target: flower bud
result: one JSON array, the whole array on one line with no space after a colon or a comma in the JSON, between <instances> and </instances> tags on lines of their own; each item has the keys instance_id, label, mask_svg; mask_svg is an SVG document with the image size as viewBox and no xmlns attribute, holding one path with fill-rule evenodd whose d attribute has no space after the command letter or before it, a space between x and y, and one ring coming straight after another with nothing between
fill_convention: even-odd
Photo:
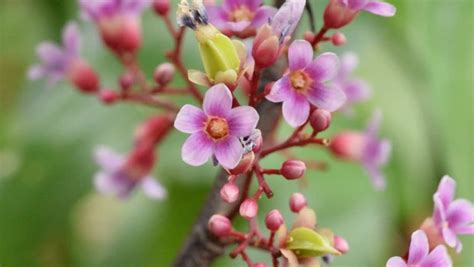
<instances>
[{"instance_id":1,"label":"flower bud","mask_svg":"<svg viewBox=\"0 0 474 267\"><path fill-rule=\"evenodd\" d=\"M321 109L317 109L312 112L312 113L310 117L310 123L312 127L315 132L321 132L327 129L330 125L332 117L330 112L326 110Z\"/></svg>"},{"instance_id":2,"label":"flower bud","mask_svg":"<svg viewBox=\"0 0 474 267\"><path fill-rule=\"evenodd\" d=\"M257 215L258 210L258 206L257 202L253 199L248 198L241 203L239 211L241 216L248 220L252 219L253 218Z\"/></svg>"},{"instance_id":3,"label":"flower bud","mask_svg":"<svg viewBox=\"0 0 474 267\"><path fill-rule=\"evenodd\" d=\"M230 220L226 217L218 214L214 214L209 220L208 225L209 230L216 236L219 237L224 237L228 235L231 231L232 230L232 226Z\"/></svg>"},{"instance_id":4,"label":"flower bud","mask_svg":"<svg viewBox=\"0 0 474 267\"><path fill-rule=\"evenodd\" d=\"M239 188L236 184L232 182L228 182L222 187L220 191L220 195L223 200L228 203L232 203L236 201L238 199L239 193Z\"/></svg>"},{"instance_id":5,"label":"flower bud","mask_svg":"<svg viewBox=\"0 0 474 267\"><path fill-rule=\"evenodd\" d=\"M355 18L358 13L358 11L349 8L343 1L337 0L330 0L325 10L324 15L324 26L327 28L338 29L348 24Z\"/></svg>"},{"instance_id":6,"label":"flower bud","mask_svg":"<svg viewBox=\"0 0 474 267\"><path fill-rule=\"evenodd\" d=\"M173 78L173 74L174 76L175 69L174 65L173 65L169 63L165 63L158 65L154 72L153 77L156 83L162 86L167 85Z\"/></svg>"},{"instance_id":7,"label":"flower bud","mask_svg":"<svg viewBox=\"0 0 474 267\"><path fill-rule=\"evenodd\" d=\"M169 0L154 0L153 3L153 7L156 13L161 16L166 16L168 13L170 9L170 5Z\"/></svg>"},{"instance_id":8,"label":"flower bud","mask_svg":"<svg viewBox=\"0 0 474 267\"><path fill-rule=\"evenodd\" d=\"M252 150L251 152L244 154L238 165L233 169L229 170L229 173L233 175L238 175L246 172L250 170L250 169L253 165L255 158L255 154Z\"/></svg>"},{"instance_id":9,"label":"flower bud","mask_svg":"<svg viewBox=\"0 0 474 267\"><path fill-rule=\"evenodd\" d=\"M114 91L109 89L103 89L105 90L101 90L99 94L99 97L102 102L106 104L111 104L115 102L118 98L118 94Z\"/></svg>"},{"instance_id":10,"label":"flower bud","mask_svg":"<svg viewBox=\"0 0 474 267\"><path fill-rule=\"evenodd\" d=\"M70 80L75 87L79 90L84 93L94 93L98 91L100 86L99 81L98 75L96 73L89 64L82 60L78 59L73 62L70 67L68 75Z\"/></svg>"},{"instance_id":11,"label":"flower bud","mask_svg":"<svg viewBox=\"0 0 474 267\"><path fill-rule=\"evenodd\" d=\"M126 54L134 54L141 45L142 41L141 28L139 18L137 17L121 15L117 15L109 17L105 17L99 21L99 28L101 35L102 39L108 48L109 48L122 57Z\"/></svg>"},{"instance_id":12,"label":"flower bud","mask_svg":"<svg viewBox=\"0 0 474 267\"><path fill-rule=\"evenodd\" d=\"M275 210L271 210L266 216L265 221L266 226L269 230L273 232L277 231L284 221L282 214L278 210L274 209Z\"/></svg>"},{"instance_id":13,"label":"flower bud","mask_svg":"<svg viewBox=\"0 0 474 267\"><path fill-rule=\"evenodd\" d=\"M347 253L349 250L349 245L347 241L343 238L339 236L335 235L334 238L334 248L343 254Z\"/></svg>"},{"instance_id":14,"label":"flower bud","mask_svg":"<svg viewBox=\"0 0 474 267\"><path fill-rule=\"evenodd\" d=\"M279 38L273 32L269 25L264 25L259 29L255 38L254 43L252 49L252 57L254 58L255 64L258 68L264 68L270 66L276 62L281 51Z\"/></svg>"},{"instance_id":15,"label":"flower bud","mask_svg":"<svg viewBox=\"0 0 474 267\"><path fill-rule=\"evenodd\" d=\"M281 173L286 179L291 180L297 179L302 177L305 174L306 166L304 162L299 160L286 160L282 165L281 169Z\"/></svg>"},{"instance_id":16,"label":"flower bud","mask_svg":"<svg viewBox=\"0 0 474 267\"><path fill-rule=\"evenodd\" d=\"M127 159L124 167L124 171L131 177L138 179L140 179L148 175L153 167L155 159L154 147L147 144L135 146L133 150Z\"/></svg>"},{"instance_id":17,"label":"flower bud","mask_svg":"<svg viewBox=\"0 0 474 267\"><path fill-rule=\"evenodd\" d=\"M169 116L163 115L154 116L146 120L137 127L134 135L136 144L142 144L146 143L152 146L156 143L160 142L163 137L168 133L171 128L173 121Z\"/></svg>"},{"instance_id":18,"label":"flower bud","mask_svg":"<svg viewBox=\"0 0 474 267\"><path fill-rule=\"evenodd\" d=\"M269 266L264 263L256 263L252 266L255 267L267 267Z\"/></svg>"},{"instance_id":19,"label":"flower bud","mask_svg":"<svg viewBox=\"0 0 474 267\"><path fill-rule=\"evenodd\" d=\"M358 132L341 132L332 138L329 147L331 152L337 157L341 159L353 161L361 161L363 157L364 149L366 143L365 138L363 134Z\"/></svg>"},{"instance_id":20,"label":"flower bud","mask_svg":"<svg viewBox=\"0 0 474 267\"><path fill-rule=\"evenodd\" d=\"M304 40L309 41L307 42L312 43L314 41L315 35L314 33L310 31L306 31L304 34Z\"/></svg>"},{"instance_id":21,"label":"flower bud","mask_svg":"<svg viewBox=\"0 0 474 267\"><path fill-rule=\"evenodd\" d=\"M119 79L120 86L122 90L126 90L130 89L130 88L133 84L134 83L134 79L133 75L127 72L128 73L125 73L120 76L120 81Z\"/></svg>"},{"instance_id":22,"label":"flower bud","mask_svg":"<svg viewBox=\"0 0 474 267\"><path fill-rule=\"evenodd\" d=\"M290 208L292 212L297 213L305 207L306 207L307 203L306 199L303 194L299 193L293 193L290 198L290 203L289 201Z\"/></svg>"},{"instance_id":23,"label":"flower bud","mask_svg":"<svg viewBox=\"0 0 474 267\"><path fill-rule=\"evenodd\" d=\"M331 36L331 41L333 45L337 46L341 46L345 44L347 40L344 34L340 32L337 32Z\"/></svg>"}]
</instances>

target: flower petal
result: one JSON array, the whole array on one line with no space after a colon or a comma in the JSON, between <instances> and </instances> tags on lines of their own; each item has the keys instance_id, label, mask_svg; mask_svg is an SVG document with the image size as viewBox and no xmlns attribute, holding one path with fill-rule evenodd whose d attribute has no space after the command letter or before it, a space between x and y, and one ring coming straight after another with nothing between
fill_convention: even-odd
<instances>
[{"instance_id":1,"label":"flower petal","mask_svg":"<svg viewBox=\"0 0 474 267\"><path fill-rule=\"evenodd\" d=\"M445 175L441 180L438 187L437 192L444 206L444 207L448 207L449 205L453 200L456 188L456 183L454 179L447 175Z\"/></svg>"},{"instance_id":2,"label":"flower petal","mask_svg":"<svg viewBox=\"0 0 474 267\"><path fill-rule=\"evenodd\" d=\"M332 88L326 85L315 83L307 95L309 101L314 105L319 108L327 110L333 112L343 106L346 100L346 97L344 93L340 88L336 86L332 86Z\"/></svg>"},{"instance_id":3,"label":"flower petal","mask_svg":"<svg viewBox=\"0 0 474 267\"><path fill-rule=\"evenodd\" d=\"M247 106L241 106L231 110L231 114L227 119L229 126L230 134L236 136L240 137L244 137L250 135L254 129L255 129L259 119L259 116L257 112L253 107Z\"/></svg>"},{"instance_id":4,"label":"flower petal","mask_svg":"<svg viewBox=\"0 0 474 267\"><path fill-rule=\"evenodd\" d=\"M192 105L186 104L180 110L177 115L174 123L174 127L180 131L186 133L193 133L199 131L203 129L207 119L207 117L202 110Z\"/></svg>"},{"instance_id":5,"label":"flower petal","mask_svg":"<svg viewBox=\"0 0 474 267\"><path fill-rule=\"evenodd\" d=\"M435 193L433 196L434 205L433 218L433 222L438 226L442 225L445 222L446 218L446 208L440 198L439 193Z\"/></svg>"},{"instance_id":6,"label":"flower petal","mask_svg":"<svg viewBox=\"0 0 474 267\"><path fill-rule=\"evenodd\" d=\"M392 257L387 261L386 266L387 267L407 267L407 265L404 260L400 257Z\"/></svg>"},{"instance_id":7,"label":"flower petal","mask_svg":"<svg viewBox=\"0 0 474 267\"><path fill-rule=\"evenodd\" d=\"M449 206L447 210L446 216L446 220L448 221L450 228L456 228L454 227L465 225L474 222L474 208L472 204L469 200L463 199L459 199L452 202Z\"/></svg>"},{"instance_id":8,"label":"flower petal","mask_svg":"<svg viewBox=\"0 0 474 267\"><path fill-rule=\"evenodd\" d=\"M211 6L207 5L206 8L208 16L209 22L216 27L222 30L226 30L228 21L227 19L228 15L227 14L222 8L215 6Z\"/></svg>"},{"instance_id":9,"label":"flower petal","mask_svg":"<svg viewBox=\"0 0 474 267\"><path fill-rule=\"evenodd\" d=\"M62 39L63 37L63 42L64 48L69 55L77 56L79 55L80 45L80 38L78 26L77 24L73 22L69 22L65 27L64 29Z\"/></svg>"},{"instance_id":10,"label":"flower petal","mask_svg":"<svg viewBox=\"0 0 474 267\"><path fill-rule=\"evenodd\" d=\"M409 254L407 264L412 265L419 264L428 254L429 250L429 246L427 237L424 231L422 230L417 230L412 234L410 243Z\"/></svg>"},{"instance_id":11,"label":"flower petal","mask_svg":"<svg viewBox=\"0 0 474 267\"><path fill-rule=\"evenodd\" d=\"M146 176L143 181L141 185L144 192L147 196L153 199L160 199L160 200L165 198L167 194L166 189L156 180L152 177L150 176Z\"/></svg>"},{"instance_id":12,"label":"flower petal","mask_svg":"<svg viewBox=\"0 0 474 267\"><path fill-rule=\"evenodd\" d=\"M474 235L474 225L469 225L465 226L462 226L456 227L455 231L456 231L457 235L458 234Z\"/></svg>"},{"instance_id":13,"label":"flower petal","mask_svg":"<svg viewBox=\"0 0 474 267\"><path fill-rule=\"evenodd\" d=\"M53 64L55 65L64 61L64 52L55 44L48 42L42 42L44 43L40 43L37 47L37 54L41 61L49 65L49 64Z\"/></svg>"},{"instance_id":14,"label":"flower petal","mask_svg":"<svg viewBox=\"0 0 474 267\"><path fill-rule=\"evenodd\" d=\"M202 165L208 161L213 152L213 142L209 138L204 132L196 132L191 135L184 143L182 149L182 159L188 164L194 166L198 166Z\"/></svg>"},{"instance_id":15,"label":"flower petal","mask_svg":"<svg viewBox=\"0 0 474 267\"><path fill-rule=\"evenodd\" d=\"M290 81L288 75L285 75L274 83L269 94L266 97L266 99L272 102L276 103L283 102L289 95L289 91L291 90L291 86Z\"/></svg>"},{"instance_id":16,"label":"flower petal","mask_svg":"<svg viewBox=\"0 0 474 267\"><path fill-rule=\"evenodd\" d=\"M306 67L305 72L309 74L312 79L318 82L323 82L331 80L335 78L339 71L339 59L336 54L332 53L323 53L314 60Z\"/></svg>"},{"instance_id":17,"label":"flower petal","mask_svg":"<svg viewBox=\"0 0 474 267\"><path fill-rule=\"evenodd\" d=\"M422 267L452 267L452 261L447 251L445 246L441 245L438 245L437 247L433 249L429 255L421 262L419 266Z\"/></svg>"},{"instance_id":18,"label":"flower petal","mask_svg":"<svg viewBox=\"0 0 474 267\"><path fill-rule=\"evenodd\" d=\"M295 128L302 125L308 119L309 115L310 106L306 98L302 95L295 95L284 100L282 109L283 113L283 116L289 125Z\"/></svg>"},{"instance_id":19,"label":"flower petal","mask_svg":"<svg viewBox=\"0 0 474 267\"><path fill-rule=\"evenodd\" d=\"M396 8L392 4L384 2L374 1L372 1L363 7L364 10L374 14L386 17L390 17L395 15L396 11Z\"/></svg>"},{"instance_id":20,"label":"flower petal","mask_svg":"<svg viewBox=\"0 0 474 267\"><path fill-rule=\"evenodd\" d=\"M235 168L241 160L243 152L244 151L242 145L237 137L233 136L229 136L229 137L223 140L216 143L215 146L215 155L218 161L222 166L226 168L231 169Z\"/></svg>"},{"instance_id":21,"label":"flower petal","mask_svg":"<svg viewBox=\"0 0 474 267\"><path fill-rule=\"evenodd\" d=\"M45 69L40 65L34 65L30 67L27 74L28 79L33 80L37 80L41 78L47 73Z\"/></svg>"},{"instance_id":22,"label":"flower petal","mask_svg":"<svg viewBox=\"0 0 474 267\"><path fill-rule=\"evenodd\" d=\"M100 172L95 175L94 180L94 185L96 189L99 193L108 194L114 193L116 190L115 184L113 182L110 176L110 174L104 172Z\"/></svg>"},{"instance_id":23,"label":"flower petal","mask_svg":"<svg viewBox=\"0 0 474 267\"><path fill-rule=\"evenodd\" d=\"M277 9L273 7L265 6L259 7L252 21L250 26L253 28L257 29L258 28L267 22L268 22L269 18L271 18L277 11Z\"/></svg>"},{"instance_id":24,"label":"flower petal","mask_svg":"<svg viewBox=\"0 0 474 267\"><path fill-rule=\"evenodd\" d=\"M306 2L305 0L287 0L278 10L271 20L271 26L274 33L282 39L287 36L291 36L298 24L303 14Z\"/></svg>"},{"instance_id":25,"label":"flower petal","mask_svg":"<svg viewBox=\"0 0 474 267\"><path fill-rule=\"evenodd\" d=\"M227 117L230 112L232 105L232 95L230 91L225 84L217 84L210 88L206 93L204 99L203 105L203 109L206 115L211 116L217 116L223 118Z\"/></svg>"},{"instance_id":26,"label":"flower petal","mask_svg":"<svg viewBox=\"0 0 474 267\"><path fill-rule=\"evenodd\" d=\"M378 166L372 162L367 162L367 161L363 164L367 172L371 179L372 183L377 190L384 190L386 187L386 179L385 177L381 172Z\"/></svg>"},{"instance_id":27,"label":"flower petal","mask_svg":"<svg viewBox=\"0 0 474 267\"><path fill-rule=\"evenodd\" d=\"M449 228L447 227L443 227L442 231L442 235L444 240L447 245L451 247L455 247L458 242L458 240L456 234L456 233Z\"/></svg>"},{"instance_id":28,"label":"flower petal","mask_svg":"<svg viewBox=\"0 0 474 267\"><path fill-rule=\"evenodd\" d=\"M370 98L372 93L368 83L362 80L356 79L351 81L350 81L342 87L341 87L346 95L347 99L347 102L358 102L366 100Z\"/></svg>"},{"instance_id":29,"label":"flower petal","mask_svg":"<svg viewBox=\"0 0 474 267\"><path fill-rule=\"evenodd\" d=\"M94 154L94 158L97 164L103 169L109 172L113 172L117 171L121 168L125 161L125 157L117 153L111 149L105 146L98 146L95 150Z\"/></svg>"},{"instance_id":30,"label":"flower petal","mask_svg":"<svg viewBox=\"0 0 474 267\"><path fill-rule=\"evenodd\" d=\"M296 70L303 69L311 63L313 56L313 48L310 43L304 40L295 40L290 46L288 52L289 69L292 70Z\"/></svg>"}]
</instances>

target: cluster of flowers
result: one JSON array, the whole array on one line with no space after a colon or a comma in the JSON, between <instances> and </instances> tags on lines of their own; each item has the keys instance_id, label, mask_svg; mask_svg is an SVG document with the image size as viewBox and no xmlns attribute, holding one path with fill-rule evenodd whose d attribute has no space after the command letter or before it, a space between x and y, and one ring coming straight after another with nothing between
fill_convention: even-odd
<instances>
[{"instance_id":1,"label":"cluster of flowers","mask_svg":"<svg viewBox=\"0 0 474 267\"><path fill-rule=\"evenodd\" d=\"M353 104L366 100L371 96L371 90L364 81L354 78L352 74L358 63L357 55L348 53L339 58L335 53L322 53L314 58L314 53L324 41L337 46L346 44L346 37L340 31L328 36L329 30L337 30L351 23L362 10L386 17L395 15L395 8L390 4L373 0L329 0L323 16L325 24L316 32L306 32L303 39L291 40L305 9L306 0L287 0L279 9L263 5L262 0L224 0L221 6L209 1L181 1L177 10L177 27L170 18L170 0L103 0L97 1L79 0L82 18L94 23L106 48L113 53L124 67L124 71L117 79L117 90L101 85L99 74L80 55L80 37L77 23L68 23L63 32L63 48L49 42L40 44L37 52L42 64L33 66L28 73L31 79L46 78L51 85L63 79L68 81L81 92L96 96L104 103L133 102L158 108L164 112L147 119L137 128L133 147L127 156L122 156L103 146L97 149L95 157L102 170L96 175L95 182L98 191L126 198L138 186L142 186L145 193L152 198L164 198L167 192L150 174L156 160L155 150L173 127L189 136L181 148L183 162L193 166L201 166L210 160L228 173L228 180L219 191L223 202L238 204L240 215L249 222L249 233L239 232L232 228L231 214L215 215L209 219L209 231L219 237L239 245L230 254L234 257L240 255L249 266L267 266L262 263L253 263L245 251L249 246L269 251L274 266L278 266L281 256L285 265L318 264L320 259L329 262L333 256L346 253L349 247L345 239L317 225L315 212L307 206L304 196L299 193L291 195L290 208L298 216L288 231L281 213L276 209L268 213L264 221L271 235L266 239L257 227L258 201L264 193L269 199L274 194L266 179L266 175L279 175L290 181L303 177L307 167L321 168L320 164L295 158L286 150L296 147L315 145L327 150L338 159L357 162L364 166L377 189L385 188L385 179L379 169L388 161L391 149L390 142L377 136L381 115L376 111L365 132L343 131L328 139L317 136L330 127L333 113L337 110L350 115ZM430 266L448 266L449 258L444 247L436 248L428 255L426 233L431 240L445 240L448 245L461 249L456 234L472 233L472 205L465 201L451 203L452 197L441 188L435 198L435 213L414 236L411 247L423 247L423 251L410 252L409 265ZM142 44L141 13L151 7L163 21L174 42L174 48L165 54L169 61L158 65L150 82L138 64L136 55ZM256 108L264 101L281 103L282 117L295 130L285 141L278 142L272 138L264 138L258 127L262 122ZM183 37L188 28L194 32L205 71L188 70L182 60ZM290 156L278 169L262 168L260 160L271 154L284 151ZM263 80L264 71L275 71L276 62L287 57L288 66L278 79L268 82ZM201 108L188 104L179 108L170 97L191 95ZM181 88L170 86L176 72L186 80L186 85ZM402 258L392 258L387 266L405 266ZM249 186L254 176L259 186L253 194L249 194ZM438 265L426 265L441 254L444 261ZM245 179L244 188L238 185L238 179ZM199 86L203 86L207 89L203 95ZM312 128L310 133L305 132L308 125ZM230 37L245 38L245 42ZM440 232L442 238L434 239ZM461 208L463 216L458 214Z\"/></svg>"}]
</instances>

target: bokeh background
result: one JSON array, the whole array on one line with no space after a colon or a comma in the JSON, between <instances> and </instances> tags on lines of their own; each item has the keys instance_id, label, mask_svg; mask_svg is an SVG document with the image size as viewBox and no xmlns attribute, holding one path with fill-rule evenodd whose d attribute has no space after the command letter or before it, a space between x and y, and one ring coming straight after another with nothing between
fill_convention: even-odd
<instances>
[{"instance_id":1,"label":"bokeh background","mask_svg":"<svg viewBox=\"0 0 474 267\"><path fill-rule=\"evenodd\" d=\"M0 267L113 266L169 266L188 232L212 183L217 170L209 165L198 168L187 167L180 159L180 146L186 136L175 133L159 148L160 158L153 174L170 190L168 200L154 203L137 192L126 202L97 194L92 185L92 176L97 169L91 157L94 147L99 144L109 145L124 153L131 147L133 128L155 110L124 104L106 107L92 97L82 96L64 83L48 89L43 83L25 81L25 70L36 60L35 45L43 39L59 40L61 27L68 19L79 19L76 0L0 0ZM325 152L312 149L294 150L302 157L328 161L330 167L327 172L308 171L305 183L271 180L276 196L270 201L262 201L261 212L278 207L291 219L287 201L291 192L302 191L307 195L310 205L317 210L319 224L329 227L349 240L351 247L350 253L335 260L333 266L383 266L390 256L403 254L407 247L407 238L432 211L432 195L442 174L451 174L458 182L458 196L474 200L473 62L474 6L471 0L391 0L398 8L397 16L388 19L362 13L353 24L342 30L350 42L338 49L323 44L322 49L338 52L353 51L360 55L361 63L357 73L371 84L374 90L374 98L366 104L358 105L354 117L336 116L326 136L345 128L363 129L374 108L380 108L384 114L382 134L393 141L393 158L385 170L388 180L387 192L375 192L361 166L336 161ZM150 75L156 65L164 61L163 52L173 45L160 20L150 10L144 16L145 43L140 55L140 63ZM121 68L112 55L104 50L92 25L86 22L80 22L84 33L83 54L101 73L105 85L113 86ZM467 267L474 266L473 237L462 237L465 247L461 256L454 256L456 266ZM192 36L187 35L185 55L190 67L201 68ZM325 0L311 0L320 26ZM225 255L213 266L244 266L240 260L231 261ZM273 158L265 162L265 166L275 166L282 158ZM268 261L267 257L256 252L254 256Z\"/></svg>"}]
</instances>

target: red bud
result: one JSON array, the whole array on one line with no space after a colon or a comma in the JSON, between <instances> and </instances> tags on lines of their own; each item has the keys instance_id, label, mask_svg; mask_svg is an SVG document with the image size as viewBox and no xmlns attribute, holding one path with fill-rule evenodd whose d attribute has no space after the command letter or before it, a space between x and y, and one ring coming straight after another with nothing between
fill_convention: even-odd
<instances>
[{"instance_id":1,"label":"red bud","mask_svg":"<svg viewBox=\"0 0 474 267\"><path fill-rule=\"evenodd\" d=\"M248 220L252 219L253 218L257 215L258 209L258 205L254 199L250 199L250 198L245 200L241 203L239 211L241 216Z\"/></svg>"},{"instance_id":2,"label":"red bud","mask_svg":"<svg viewBox=\"0 0 474 267\"><path fill-rule=\"evenodd\" d=\"M238 199L239 195L239 187L234 183L228 182L222 187L220 191L220 195L223 200L228 203L232 203L236 201Z\"/></svg>"},{"instance_id":3,"label":"red bud","mask_svg":"<svg viewBox=\"0 0 474 267\"><path fill-rule=\"evenodd\" d=\"M281 169L281 173L286 179L291 180L300 178L304 175L306 168L306 166L304 162L299 160L286 160L282 165Z\"/></svg>"},{"instance_id":4,"label":"red bud","mask_svg":"<svg viewBox=\"0 0 474 267\"><path fill-rule=\"evenodd\" d=\"M153 3L153 7L156 13L161 16L166 16L168 13L170 9L170 5L169 0L154 0Z\"/></svg>"},{"instance_id":5,"label":"red bud","mask_svg":"<svg viewBox=\"0 0 474 267\"><path fill-rule=\"evenodd\" d=\"M327 129L330 125L332 117L330 112L322 109L315 109L311 114L310 119L310 123L312 127L315 132L321 132Z\"/></svg>"},{"instance_id":6,"label":"red bud","mask_svg":"<svg viewBox=\"0 0 474 267\"><path fill-rule=\"evenodd\" d=\"M98 91L100 86L98 76L94 70L84 61L79 59L73 62L69 70L69 77L73 85L79 90L84 93L94 93Z\"/></svg>"},{"instance_id":7,"label":"red bud","mask_svg":"<svg viewBox=\"0 0 474 267\"><path fill-rule=\"evenodd\" d=\"M284 221L282 214L278 210L274 209L275 210L271 210L267 215L265 219L265 222L266 226L269 230L274 232L278 230L283 223Z\"/></svg>"},{"instance_id":8,"label":"red bud","mask_svg":"<svg viewBox=\"0 0 474 267\"><path fill-rule=\"evenodd\" d=\"M209 220L208 225L209 230L216 236L219 237L224 237L228 235L231 231L232 230L232 226L230 221L227 217L220 215L217 214L212 216Z\"/></svg>"},{"instance_id":9,"label":"red bud","mask_svg":"<svg viewBox=\"0 0 474 267\"><path fill-rule=\"evenodd\" d=\"M290 198L290 209L295 213L297 213L305 207L306 207L307 204L306 199L303 194L299 193L293 193Z\"/></svg>"}]
</instances>

